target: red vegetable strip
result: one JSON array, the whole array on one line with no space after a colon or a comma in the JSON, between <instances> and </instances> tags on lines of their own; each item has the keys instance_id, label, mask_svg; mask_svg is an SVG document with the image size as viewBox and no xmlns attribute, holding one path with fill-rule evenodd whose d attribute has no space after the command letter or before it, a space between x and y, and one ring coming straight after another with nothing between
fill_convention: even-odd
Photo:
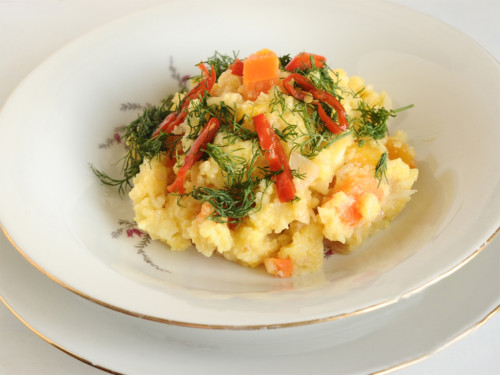
<instances>
[{"instance_id":1,"label":"red vegetable strip","mask_svg":"<svg viewBox=\"0 0 500 375\"><path fill-rule=\"evenodd\" d=\"M289 75L294 79L296 83L300 85L304 90L309 91L317 90L316 88L311 81L302 75L298 73L293 73Z\"/></svg>"},{"instance_id":2,"label":"red vegetable strip","mask_svg":"<svg viewBox=\"0 0 500 375\"><path fill-rule=\"evenodd\" d=\"M177 192L181 194L185 193L184 185L186 174L197 160L202 156L204 149L208 143L212 141L216 134L220 124L219 120L214 117L212 117L203 129L187 153L186 153L183 165L179 169L175 181L166 188L170 192Z\"/></svg>"},{"instance_id":3,"label":"red vegetable strip","mask_svg":"<svg viewBox=\"0 0 500 375\"><path fill-rule=\"evenodd\" d=\"M240 76L243 76L244 62L237 58L231 66L229 67L232 72L232 74Z\"/></svg>"},{"instance_id":4,"label":"red vegetable strip","mask_svg":"<svg viewBox=\"0 0 500 375\"><path fill-rule=\"evenodd\" d=\"M348 123L346 117L346 113L345 109L341 103L334 96L329 93L320 90L316 90L311 93L314 98L324 102L331 106L336 111L339 124L337 125L334 121L334 124L338 126L340 132L345 131L348 127ZM320 116L321 118L321 113Z\"/></svg>"},{"instance_id":5,"label":"red vegetable strip","mask_svg":"<svg viewBox=\"0 0 500 375\"><path fill-rule=\"evenodd\" d=\"M288 168L279 174L275 177L275 181L280 202L288 202L294 199L295 197L296 190L295 186L293 182L293 177L290 169Z\"/></svg>"},{"instance_id":6,"label":"red vegetable strip","mask_svg":"<svg viewBox=\"0 0 500 375\"><path fill-rule=\"evenodd\" d=\"M325 124L326 127L334 134L338 134L342 132L344 130L329 116L328 116L321 104L321 103L317 102L319 103L315 103L316 107L317 107L318 113L321 119Z\"/></svg>"},{"instance_id":7,"label":"red vegetable strip","mask_svg":"<svg viewBox=\"0 0 500 375\"><path fill-rule=\"evenodd\" d=\"M288 159L280 142L278 137L272 128L264 113L254 116L253 120L259 140L259 143L269 164L271 171L275 172L281 170L283 171L274 177L279 198L281 202L288 202L295 198L296 189L293 182L293 177L288 163Z\"/></svg>"},{"instance_id":8,"label":"red vegetable strip","mask_svg":"<svg viewBox=\"0 0 500 375\"><path fill-rule=\"evenodd\" d=\"M285 69L292 72L297 69L301 69L303 70L312 68L311 57L312 57L314 61L314 65L318 68L322 68L326 62L326 58L322 56L310 53L302 52L296 56L286 65Z\"/></svg>"},{"instance_id":9,"label":"red vegetable strip","mask_svg":"<svg viewBox=\"0 0 500 375\"><path fill-rule=\"evenodd\" d=\"M185 96L190 100L188 102L184 101L182 108L186 109L189 106L189 102L190 101L196 98L203 95L205 92L209 92L212 88L215 82L216 78L215 70L213 66L211 66L211 72L209 72L204 64L201 63L196 66L202 71L203 79Z\"/></svg>"},{"instance_id":10,"label":"red vegetable strip","mask_svg":"<svg viewBox=\"0 0 500 375\"><path fill-rule=\"evenodd\" d=\"M291 74L283 80L282 84L283 86L290 95L299 100L303 101L305 97L305 95L300 92L297 91L290 82L294 77L295 74Z\"/></svg>"},{"instance_id":11,"label":"red vegetable strip","mask_svg":"<svg viewBox=\"0 0 500 375\"><path fill-rule=\"evenodd\" d=\"M185 97L179 111L171 113L162 121L153 134L152 137L158 136L161 132L166 133L171 133L176 126L182 123L187 115L187 108L192 100L204 95L206 92L210 92L215 82L216 78L215 70L213 66L211 66L211 72L209 72L204 64L201 63L196 66L202 71L203 78Z\"/></svg>"},{"instance_id":12,"label":"red vegetable strip","mask_svg":"<svg viewBox=\"0 0 500 375\"><path fill-rule=\"evenodd\" d=\"M296 90L290 82L293 79L305 91L309 92L314 98L331 106L337 113L339 124L336 124L326 113L323 108L317 108L321 119L325 122L325 124L335 135L347 129L348 125L346 117L346 111L340 102L331 94L322 90L317 89L307 78L297 73L293 73L283 80L283 86L288 93L299 100L304 100L305 94ZM330 120L327 124L326 117ZM332 129L330 129L331 125Z\"/></svg>"}]
</instances>

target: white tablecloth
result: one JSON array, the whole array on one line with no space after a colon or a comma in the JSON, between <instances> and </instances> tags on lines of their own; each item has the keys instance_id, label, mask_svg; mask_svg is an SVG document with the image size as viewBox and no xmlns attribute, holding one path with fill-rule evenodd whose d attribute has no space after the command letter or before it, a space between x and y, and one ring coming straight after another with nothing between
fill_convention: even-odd
<instances>
[{"instance_id":1,"label":"white tablecloth","mask_svg":"<svg viewBox=\"0 0 500 375\"><path fill-rule=\"evenodd\" d=\"M84 33L111 20L144 8L166 1L164 0L69 0L0 0L0 106L4 103L9 94L22 79L41 62L65 44ZM101 371L84 364L53 347L34 334L19 321L0 302L0 374L102 374ZM488 374L500 374L500 318L499 313L478 330L428 359L398 372L403 375L430 374ZM472 37L489 51L496 59L500 61L500 0L393 0L392 1L429 14L451 25ZM500 247L500 237L492 244Z\"/></svg>"}]
</instances>

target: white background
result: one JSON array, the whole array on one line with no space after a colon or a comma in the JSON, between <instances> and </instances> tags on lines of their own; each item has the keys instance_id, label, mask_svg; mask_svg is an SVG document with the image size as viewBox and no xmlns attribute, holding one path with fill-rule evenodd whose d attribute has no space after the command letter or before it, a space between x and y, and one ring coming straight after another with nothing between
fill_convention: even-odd
<instances>
[{"instance_id":1,"label":"white background","mask_svg":"<svg viewBox=\"0 0 500 375\"><path fill-rule=\"evenodd\" d=\"M165 2L164 0L0 0L0 107L7 99L9 94L28 73L59 48L86 32L109 21L153 5ZM52 374L102 374L104 373L78 361L56 349L33 333L20 322L0 303L0 374ZM433 374L472 374L487 375L500 374L500 313L482 327L465 338L434 355L430 359L396 372L400 375ZM431 15L467 34L478 42L496 58L500 61L500 1L496 0L390 0ZM489 246L500 247L500 237Z\"/></svg>"}]
</instances>

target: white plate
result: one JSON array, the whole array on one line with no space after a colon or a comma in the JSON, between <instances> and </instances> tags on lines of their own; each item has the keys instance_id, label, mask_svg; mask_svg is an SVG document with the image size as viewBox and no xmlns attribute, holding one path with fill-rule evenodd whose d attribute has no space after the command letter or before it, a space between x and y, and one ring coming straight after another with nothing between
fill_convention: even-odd
<instances>
[{"instance_id":1,"label":"white plate","mask_svg":"<svg viewBox=\"0 0 500 375\"><path fill-rule=\"evenodd\" d=\"M322 10L309 17L298 11L305 5L298 1L275 2L257 1L243 11L226 1L176 1L132 16L96 30L57 53L24 81L5 105L0 121L0 169L2 192L0 199L0 222L20 250L38 268L65 287L104 305L141 317L180 324L218 328L248 328L292 325L342 318L385 306L418 292L454 271L481 250L500 225L500 198L497 149L500 138L499 118L500 84L498 64L470 39L445 25L413 11L382 2L366 1L310 1L308 7ZM119 219L131 219L130 205L100 186L88 168L88 161L107 168L113 159L109 152L100 150L97 145L113 133L113 128L130 120L134 114L118 110L123 102L155 103L176 86L168 68L172 57L181 74L194 72L193 64L217 51L228 52L240 50L242 56L266 46L281 54L307 50L327 55L330 65L342 67L349 73L363 76L379 90L387 90L398 106L414 102L416 108L398 118L397 126L406 130L416 148L421 175L417 186L419 193L389 230L382 232L352 256L332 256L318 280L275 280L256 270L244 269L218 259L206 259L191 252L171 253L158 244L150 245L145 253L134 248L137 238L111 238Z\"/></svg>"},{"instance_id":2,"label":"white plate","mask_svg":"<svg viewBox=\"0 0 500 375\"><path fill-rule=\"evenodd\" d=\"M451 277L429 288L424 293L399 303L401 308L391 321L363 337L340 345L330 344L318 349L310 346L310 342L296 337L292 340L282 339L280 345L269 346L267 340L269 331L225 331L225 341L205 342L207 330L172 326L134 318L94 304L71 293L42 275L29 265L0 233L0 298L28 327L47 341L80 359L102 368L127 374L180 373L225 373L253 374L274 371L290 374L330 374L334 371L343 374L364 374L407 365L422 359L482 324L500 309L500 286L498 282L498 265L500 261L500 240L494 243L473 261ZM248 338L248 345L232 345L235 335ZM345 335L356 334L356 329L352 327L345 331ZM272 331L278 334L286 329ZM308 326L293 329L312 328Z\"/></svg>"}]
</instances>

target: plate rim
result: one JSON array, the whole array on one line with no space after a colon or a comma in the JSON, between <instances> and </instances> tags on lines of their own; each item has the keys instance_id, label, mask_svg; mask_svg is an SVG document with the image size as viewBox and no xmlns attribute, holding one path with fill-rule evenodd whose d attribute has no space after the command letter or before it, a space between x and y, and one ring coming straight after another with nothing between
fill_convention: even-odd
<instances>
[{"instance_id":1,"label":"plate rim","mask_svg":"<svg viewBox=\"0 0 500 375\"><path fill-rule=\"evenodd\" d=\"M169 324L198 328L215 329L248 330L267 328L278 328L293 327L330 321L358 315L383 308L392 305L400 300L419 293L455 272L466 264L479 254L496 236L500 231L499 225L480 246L471 252L457 264L430 280L394 298L369 306L345 313L335 315L322 318L294 322L252 325L232 325L214 324L194 323L168 319L139 313L119 307L93 297L64 282L46 270L36 263L17 245L1 222L0 228L13 246L28 262L42 273L58 284L78 295L90 301L110 309L133 316L148 320ZM138 11L132 13L109 22L91 30L78 37L52 54L43 62L38 66L42 65L67 47L76 43L90 34L98 32L99 30L126 19L134 17L138 14L149 12L153 8L168 7L169 3L154 6ZM441 24L466 37L471 41L482 48L498 65L498 61L483 47L472 38L458 29L427 14L408 8L404 6L383 0L378 1L395 7L404 9L412 13L417 13ZM31 72L16 88L9 96L0 109L0 114L13 95L23 83L26 80L30 78Z\"/></svg>"},{"instance_id":2,"label":"plate rim","mask_svg":"<svg viewBox=\"0 0 500 375\"><path fill-rule=\"evenodd\" d=\"M429 358L460 341L468 336L483 326L500 312L500 304L495 305L497 301L492 303L493 308L480 313L474 320L455 332L452 336L444 339L436 346L427 350L423 353L409 359L402 360L395 364L388 365L371 372L375 375L381 375L390 373L412 366ZM17 319L32 332L57 349L70 356L94 368L113 374L120 374L120 372L99 364L93 362L91 358L87 358L82 354L78 354L67 348L67 344L58 343L56 339L50 339L48 333L42 333L40 329L35 328L35 325L23 317L23 313L19 312L13 307L14 303L9 303L6 298L0 294L0 300L13 315ZM66 290L56 283L47 286L59 293ZM12 251L18 251L10 242L6 236L7 241L5 241L7 246L12 246ZM68 298L73 299L80 298L76 294L68 294ZM30 262L22 266L30 267ZM416 301L422 305L423 301ZM357 340L364 340L362 337Z\"/></svg>"}]
</instances>

